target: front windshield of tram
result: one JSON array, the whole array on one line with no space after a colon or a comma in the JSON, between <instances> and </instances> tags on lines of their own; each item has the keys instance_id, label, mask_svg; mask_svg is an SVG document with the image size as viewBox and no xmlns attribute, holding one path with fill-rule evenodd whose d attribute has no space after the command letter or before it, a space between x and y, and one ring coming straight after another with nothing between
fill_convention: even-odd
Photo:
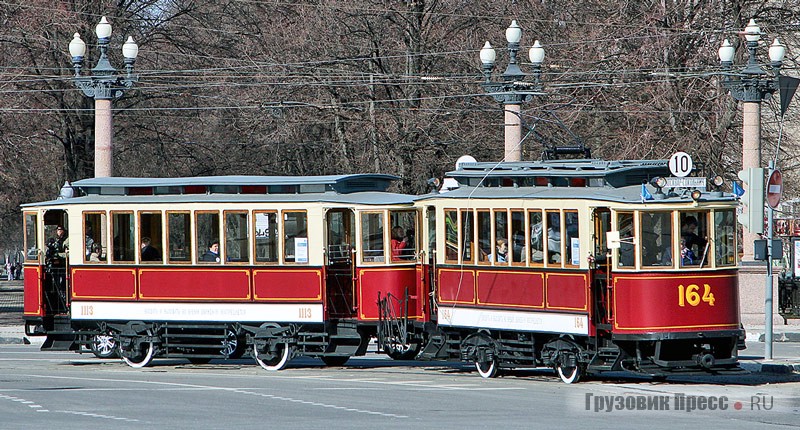
<instances>
[{"instance_id":1,"label":"front windshield of tram","mask_svg":"<svg viewBox=\"0 0 800 430\"><path fill-rule=\"evenodd\" d=\"M643 269L708 268L732 266L736 265L736 223L734 209L694 210L673 211L633 211L617 212L616 216L617 222L616 226L620 234L620 246L617 250L616 264L619 269Z\"/></svg>"}]
</instances>

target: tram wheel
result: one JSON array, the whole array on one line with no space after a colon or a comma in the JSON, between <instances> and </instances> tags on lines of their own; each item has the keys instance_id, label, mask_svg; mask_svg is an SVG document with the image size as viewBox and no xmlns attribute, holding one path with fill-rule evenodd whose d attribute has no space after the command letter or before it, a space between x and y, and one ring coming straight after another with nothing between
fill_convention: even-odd
<instances>
[{"instance_id":1,"label":"tram wheel","mask_svg":"<svg viewBox=\"0 0 800 430\"><path fill-rule=\"evenodd\" d=\"M220 354L230 359L237 359L242 357L246 349L246 339L238 337L233 330L226 330L226 339L221 342L222 346Z\"/></svg>"},{"instance_id":2,"label":"tram wheel","mask_svg":"<svg viewBox=\"0 0 800 430\"><path fill-rule=\"evenodd\" d=\"M321 357L326 366L341 366L345 364L349 360L350 356L325 356Z\"/></svg>"},{"instance_id":3,"label":"tram wheel","mask_svg":"<svg viewBox=\"0 0 800 430\"><path fill-rule=\"evenodd\" d=\"M104 334L100 334L93 336L90 346L92 353L98 358L104 359L111 358L115 358L119 356L118 347L116 340L109 332Z\"/></svg>"},{"instance_id":4,"label":"tram wheel","mask_svg":"<svg viewBox=\"0 0 800 430\"><path fill-rule=\"evenodd\" d=\"M291 353L291 347L286 343L280 343L275 346L275 352L258 353L254 348L253 354L255 361L264 369L270 371L278 371L283 369L287 366Z\"/></svg>"},{"instance_id":5,"label":"tram wheel","mask_svg":"<svg viewBox=\"0 0 800 430\"><path fill-rule=\"evenodd\" d=\"M131 367L136 368L141 368L149 366L151 364L154 354L154 346L152 341L148 342L144 342L140 343L138 351L130 355L126 354L122 355L123 361ZM147 330L146 335L148 336L152 336L151 330ZM136 339L138 342L138 335Z\"/></svg>"},{"instance_id":6,"label":"tram wheel","mask_svg":"<svg viewBox=\"0 0 800 430\"><path fill-rule=\"evenodd\" d=\"M573 367L567 367L557 364L555 369L557 374L564 383L569 384L575 383L579 382L584 373L579 364Z\"/></svg>"},{"instance_id":7,"label":"tram wheel","mask_svg":"<svg viewBox=\"0 0 800 430\"><path fill-rule=\"evenodd\" d=\"M498 367L496 359L492 359L488 361L475 361L475 366L480 376L487 379L496 377L498 373Z\"/></svg>"},{"instance_id":8,"label":"tram wheel","mask_svg":"<svg viewBox=\"0 0 800 430\"><path fill-rule=\"evenodd\" d=\"M288 342L277 343L271 348L268 340L263 347L263 351L259 351L259 342L256 342L252 350L253 359L264 369L270 371L278 371L284 369L287 365L292 355L292 348ZM272 323L265 323L261 328L280 328L279 325Z\"/></svg>"}]
</instances>

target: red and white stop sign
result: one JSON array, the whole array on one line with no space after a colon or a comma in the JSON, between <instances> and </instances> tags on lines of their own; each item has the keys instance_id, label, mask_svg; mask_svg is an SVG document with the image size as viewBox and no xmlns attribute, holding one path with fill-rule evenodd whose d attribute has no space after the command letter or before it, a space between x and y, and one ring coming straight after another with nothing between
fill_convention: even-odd
<instances>
[{"instance_id":1,"label":"red and white stop sign","mask_svg":"<svg viewBox=\"0 0 800 430\"><path fill-rule=\"evenodd\" d=\"M782 196L782 175L780 171L776 169L770 175L768 180L767 189L767 201L770 207L775 208L777 207L779 203Z\"/></svg>"}]
</instances>

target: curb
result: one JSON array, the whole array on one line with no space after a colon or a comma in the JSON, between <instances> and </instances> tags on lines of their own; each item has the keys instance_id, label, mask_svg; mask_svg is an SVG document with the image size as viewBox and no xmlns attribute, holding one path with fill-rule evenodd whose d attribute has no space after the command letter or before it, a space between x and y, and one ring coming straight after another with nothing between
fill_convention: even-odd
<instances>
[{"instance_id":1,"label":"curb","mask_svg":"<svg viewBox=\"0 0 800 430\"><path fill-rule=\"evenodd\" d=\"M800 364L780 363L767 363L745 362L740 362L740 367L752 373L760 373L781 374L785 375L795 373L800 373Z\"/></svg>"}]
</instances>

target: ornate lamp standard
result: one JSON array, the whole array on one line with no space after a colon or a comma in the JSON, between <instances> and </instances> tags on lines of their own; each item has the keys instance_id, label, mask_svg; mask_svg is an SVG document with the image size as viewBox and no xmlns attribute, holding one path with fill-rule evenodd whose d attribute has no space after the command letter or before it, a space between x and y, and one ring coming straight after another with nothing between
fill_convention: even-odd
<instances>
[{"instance_id":1,"label":"ornate lamp standard","mask_svg":"<svg viewBox=\"0 0 800 430\"><path fill-rule=\"evenodd\" d=\"M138 54L138 47L130 35L122 48L126 72L125 76L117 75L117 71L110 63L107 54L112 28L104 16L95 29L100 50L100 56L96 65L91 71L91 76L81 76L81 70L87 45L81 40L79 33L75 33L69 47L75 74L73 81L78 88L82 90L85 96L95 100L95 177L107 177L112 175L112 139L113 135L111 105L112 100L120 98L123 94L125 89L130 89L139 78L132 74L135 61Z\"/></svg>"},{"instance_id":2,"label":"ornate lamp standard","mask_svg":"<svg viewBox=\"0 0 800 430\"><path fill-rule=\"evenodd\" d=\"M762 33L755 20L751 19L743 32L748 52L748 60L745 66L737 71L733 71L733 62L735 49L726 38L718 52L723 74L723 88L728 89L735 100L743 102L743 149L742 166L744 170L761 167L761 102L770 98L773 93L780 88L779 83L780 71L786 50L776 37L768 51L770 62L770 73L757 62L756 51ZM743 237L743 262L754 262L753 243L759 236L744 228ZM751 224L761 220L750 220Z\"/></svg>"},{"instance_id":3,"label":"ornate lamp standard","mask_svg":"<svg viewBox=\"0 0 800 430\"><path fill-rule=\"evenodd\" d=\"M541 66L545 52L537 39L529 51L529 58L533 66L533 82L523 82L526 76L517 64L517 56L520 46L522 31L514 19L511 24L506 30L506 38L508 43L509 63L499 80L492 81L492 73L495 64L496 52L488 41L480 51L480 58L485 79L482 85L489 95L493 96L495 100L503 104L505 113L505 142L504 151L505 161L520 161L522 152L521 143L521 104L526 101L533 95L542 94L541 77Z\"/></svg>"}]
</instances>

